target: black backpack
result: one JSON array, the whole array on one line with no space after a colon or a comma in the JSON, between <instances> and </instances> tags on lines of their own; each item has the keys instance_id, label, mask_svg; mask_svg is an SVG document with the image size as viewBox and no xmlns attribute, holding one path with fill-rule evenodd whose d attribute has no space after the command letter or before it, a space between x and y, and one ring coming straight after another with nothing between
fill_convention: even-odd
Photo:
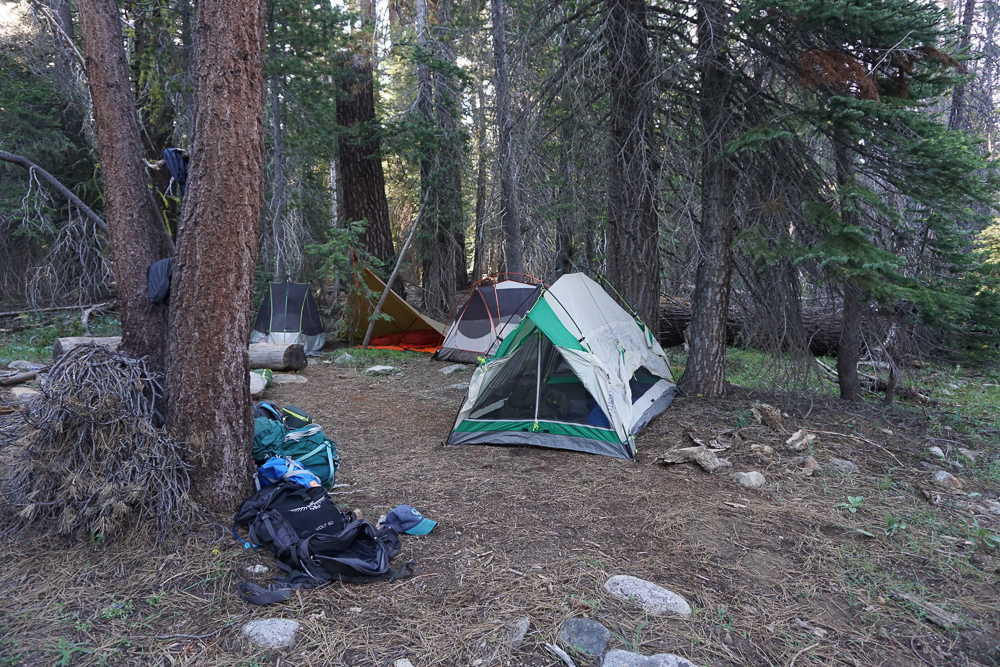
<instances>
[{"instance_id":1,"label":"black backpack","mask_svg":"<svg viewBox=\"0 0 1000 667\"><path fill-rule=\"evenodd\" d=\"M306 588L337 580L347 582L364 582L381 579L397 579L410 575L406 572L392 572L388 563L401 549L399 538L391 528L376 529L369 523L341 510L331 501L322 487L306 487L288 481L260 489L245 501L234 518L233 532L245 546L268 546L287 576L266 589L248 582L239 585L240 598L254 604L267 604L287 599L294 588ZM248 527L250 543L241 539L236 531L237 526Z\"/></svg>"}]
</instances>

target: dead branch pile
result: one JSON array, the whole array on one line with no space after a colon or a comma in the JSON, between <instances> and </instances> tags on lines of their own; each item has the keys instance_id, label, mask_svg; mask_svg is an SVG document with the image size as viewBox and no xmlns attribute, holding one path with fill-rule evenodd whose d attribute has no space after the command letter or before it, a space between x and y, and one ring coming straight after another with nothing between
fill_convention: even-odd
<instances>
[{"instance_id":1,"label":"dead branch pile","mask_svg":"<svg viewBox=\"0 0 1000 667\"><path fill-rule=\"evenodd\" d=\"M183 448L154 425L162 391L157 377L148 369L144 360L133 360L102 347L83 344L63 356L40 383L40 395L31 400L20 414L17 439L7 439L5 447L14 460L5 461L12 473L1 491L8 508L16 513L11 530L34 526L60 534L106 540L147 527L156 529L158 539L189 520L198 509L189 498L188 466L182 459Z\"/></svg>"}]
</instances>

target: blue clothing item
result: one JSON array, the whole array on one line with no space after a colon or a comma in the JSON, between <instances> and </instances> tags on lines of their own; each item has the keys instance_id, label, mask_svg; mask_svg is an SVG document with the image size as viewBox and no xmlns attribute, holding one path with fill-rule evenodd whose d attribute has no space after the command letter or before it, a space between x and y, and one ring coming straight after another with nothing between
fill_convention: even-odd
<instances>
[{"instance_id":1,"label":"blue clothing item","mask_svg":"<svg viewBox=\"0 0 1000 667\"><path fill-rule=\"evenodd\" d=\"M258 490L265 487L287 480L307 488L322 485L319 477L307 469L300 463L288 457L283 458L273 457L265 462L255 475L256 482Z\"/></svg>"}]
</instances>

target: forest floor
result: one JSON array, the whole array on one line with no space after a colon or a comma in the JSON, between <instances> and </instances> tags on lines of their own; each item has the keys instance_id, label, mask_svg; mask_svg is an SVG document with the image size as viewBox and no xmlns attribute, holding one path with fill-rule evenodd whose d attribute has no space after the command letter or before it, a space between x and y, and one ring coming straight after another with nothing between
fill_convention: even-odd
<instances>
[{"instance_id":1,"label":"forest floor","mask_svg":"<svg viewBox=\"0 0 1000 667\"><path fill-rule=\"evenodd\" d=\"M301 592L285 603L254 608L238 600L236 586L247 579L266 585L277 569L268 552L245 550L229 533L226 519L155 548L139 543L95 545L26 536L0 543L0 665L154 664L159 665L332 665L385 667L404 656L416 666L561 665L542 645L555 642L563 620L586 615L612 630L611 648L678 654L701 666L887 666L1000 665L1000 505L1000 451L996 423L951 417L920 406L883 407L872 403L853 408L815 392L800 399L737 388L726 400L679 398L638 437L635 462L539 448L443 445L473 369L446 375L423 355L361 355L348 367L329 363L339 349L300 373L308 382L277 385L266 398L308 410L337 443L343 462L336 499L374 519L398 503L410 504L440 523L427 537L404 536L399 561L416 561L416 577L392 583L336 585ZM695 610L690 619L650 615L605 593L603 583L617 573L641 577L682 594ZM709 475L692 464L663 466L654 459L667 449L690 445L690 432L719 434L733 445L723 454L734 467ZM248 620L287 617L301 622L293 648L267 651L249 643L239 630ZM757 423L751 409L757 401L777 405L785 415L773 429ZM527 616L532 625L521 647L511 650L505 628L512 619ZM729 477L730 471L762 471L768 483L761 489L742 488ZM806 452L791 451L784 443L799 428L819 434ZM930 480L935 469L949 470L961 483L961 490L936 487ZM932 622L929 603L956 617L947 630ZM377 362L393 364L398 374L372 378L363 369ZM803 455L812 455L821 467L811 476L801 475ZM830 462L834 458L853 461L859 472L848 474ZM769 445L774 454L752 454L751 444ZM248 575L249 565L267 566L266 574ZM571 651L580 667L598 663ZM940 446L945 461L927 450Z\"/></svg>"}]
</instances>

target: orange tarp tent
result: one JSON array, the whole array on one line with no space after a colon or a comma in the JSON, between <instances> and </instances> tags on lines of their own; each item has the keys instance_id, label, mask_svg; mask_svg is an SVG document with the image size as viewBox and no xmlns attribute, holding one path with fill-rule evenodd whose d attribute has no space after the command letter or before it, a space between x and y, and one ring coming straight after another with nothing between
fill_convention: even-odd
<instances>
[{"instance_id":1,"label":"orange tarp tent","mask_svg":"<svg viewBox=\"0 0 1000 667\"><path fill-rule=\"evenodd\" d=\"M391 289L382 309L382 314L390 319L378 319L374 326L370 347L428 352L435 352L443 341L445 325L421 314ZM352 315L351 330L356 343L363 341L373 311L387 285L366 267L362 267L356 276L357 285L351 296Z\"/></svg>"}]
</instances>

